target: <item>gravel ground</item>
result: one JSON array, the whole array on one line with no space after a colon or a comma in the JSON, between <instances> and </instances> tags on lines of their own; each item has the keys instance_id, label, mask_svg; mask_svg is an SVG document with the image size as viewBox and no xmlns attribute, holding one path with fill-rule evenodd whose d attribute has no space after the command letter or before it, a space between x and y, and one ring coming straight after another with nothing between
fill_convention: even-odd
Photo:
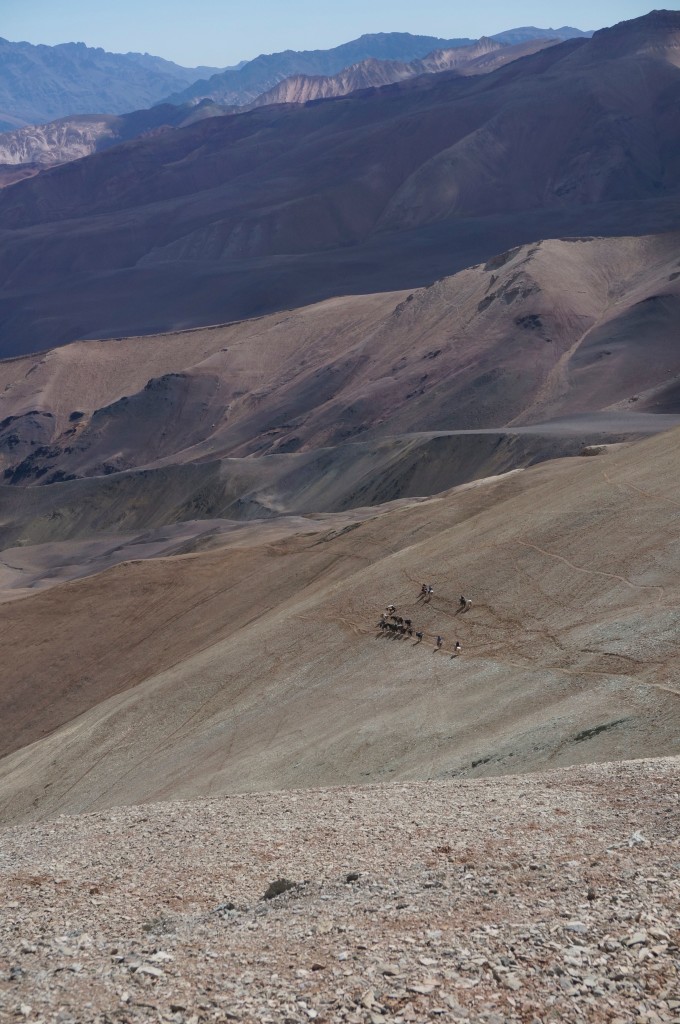
<instances>
[{"instance_id":1,"label":"gravel ground","mask_svg":"<svg viewBox=\"0 0 680 1024\"><path fill-rule=\"evenodd\" d=\"M563 769L545 774L461 782L436 782L262 794L132 807L0 831L0 1021L73 1022L336 1022L380 1024L437 1020L491 1024L557 1021L651 1024L680 1020L680 760L672 758ZM295 885L279 896L263 899L270 883L283 877Z\"/></svg>"}]
</instances>

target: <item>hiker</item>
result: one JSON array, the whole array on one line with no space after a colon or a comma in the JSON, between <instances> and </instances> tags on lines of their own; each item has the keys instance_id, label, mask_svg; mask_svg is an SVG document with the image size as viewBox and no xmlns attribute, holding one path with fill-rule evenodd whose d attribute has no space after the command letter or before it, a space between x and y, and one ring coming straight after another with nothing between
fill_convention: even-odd
<instances>
[{"instance_id":1,"label":"hiker","mask_svg":"<svg viewBox=\"0 0 680 1024\"><path fill-rule=\"evenodd\" d=\"M459 600L459 606L461 610L464 610L467 604L467 600L464 595L461 595L460 599Z\"/></svg>"},{"instance_id":2,"label":"hiker","mask_svg":"<svg viewBox=\"0 0 680 1024\"><path fill-rule=\"evenodd\" d=\"M426 596L428 592L428 589L427 584L423 583L421 586L420 595L421 598Z\"/></svg>"},{"instance_id":3,"label":"hiker","mask_svg":"<svg viewBox=\"0 0 680 1024\"><path fill-rule=\"evenodd\" d=\"M418 642L422 642L424 636L423 632L417 631L415 634L417 641Z\"/></svg>"},{"instance_id":4,"label":"hiker","mask_svg":"<svg viewBox=\"0 0 680 1024\"><path fill-rule=\"evenodd\" d=\"M454 650L454 654L451 656L456 656L460 655L462 651L461 644L457 641L455 644Z\"/></svg>"},{"instance_id":5,"label":"hiker","mask_svg":"<svg viewBox=\"0 0 680 1024\"><path fill-rule=\"evenodd\" d=\"M437 635L436 640L436 645L437 649L441 649L441 648L443 644L443 640L441 636Z\"/></svg>"}]
</instances>

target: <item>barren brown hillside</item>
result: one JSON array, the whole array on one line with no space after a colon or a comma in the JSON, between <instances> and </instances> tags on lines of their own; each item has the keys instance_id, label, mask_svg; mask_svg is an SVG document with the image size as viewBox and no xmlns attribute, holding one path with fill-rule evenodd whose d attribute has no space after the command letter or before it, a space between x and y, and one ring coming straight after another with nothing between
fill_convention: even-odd
<instances>
[{"instance_id":1,"label":"barren brown hillside","mask_svg":"<svg viewBox=\"0 0 680 1024\"><path fill-rule=\"evenodd\" d=\"M0 364L3 419L0 425L0 464L6 484L42 484L140 469L157 471L185 463L196 467L182 494L208 486L218 469L230 482L209 499L205 512L212 515L248 494L275 511L319 511L439 490L468 478L522 465L541 456L541 444L527 442L505 461L492 462L489 437L449 437L450 468L415 489L412 452L432 443L422 432L510 430L565 417L615 409L619 416L641 412L677 414L680 369L676 330L680 312L680 235L668 234L644 238L551 240L522 247L416 291L341 298L256 320L171 335L80 343ZM331 500L332 484L326 479L327 500L300 496L300 487L323 475L318 459L342 469L347 486ZM396 492L362 492L360 478L389 468ZM0 504L6 511L19 500L1 488ZM251 455L276 457L266 462L226 462ZM583 441L593 440L598 428L583 421ZM543 454L556 454L553 442L543 440ZM354 461L354 488L346 471ZM36 510L49 498L35 497ZM464 461L466 477L455 475ZM635 414L628 431L635 433Z\"/></svg>"},{"instance_id":2,"label":"barren brown hillside","mask_svg":"<svg viewBox=\"0 0 680 1024\"><path fill-rule=\"evenodd\" d=\"M162 798L255 789L505 773L596 760L674 753L680 732L676 634L678 621L677 564L678 434L673 432L599 456L551 463L409 506L399 506L319 535L303 525L275 542L212 550L173 558L135 562L4 605L3 723L22 742L62 724L56 732L5 758L0 766L3 819L9 821ZM376 617L389 601L426 633L423 643L378 635ZM436 586L431 603L417 601L422 580ZM457 615L460 592L474 599L471 611ZM462 656L450 657L456 639L462 643ZM445 639L442 652L433 647L436 633Z\"/></svg>"}]
</instances>

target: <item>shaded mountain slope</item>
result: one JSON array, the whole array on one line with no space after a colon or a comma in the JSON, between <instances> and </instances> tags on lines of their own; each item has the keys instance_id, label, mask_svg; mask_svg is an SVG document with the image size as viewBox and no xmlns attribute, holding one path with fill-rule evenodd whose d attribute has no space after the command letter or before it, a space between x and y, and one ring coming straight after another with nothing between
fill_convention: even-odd
<instances>
[{"instance_id":1,"label":"shaded mountain slope","mask_svg":"<svg viewBox=\"0 0 680 1024\"><path fill-rule=\"evenodd\" d=\"M677 432L599 458L559 461L420 503L379 511L352 529L305 536L305 531L273 543L130 564L3 607L7 622L2 717L8 737L53 728L89 706L89 711L0 763L2 814L7 821L161 798L267 788L508 772L597 760L676 751L680 710L675 663L679 601L674 507L680 503ZM375 636L376 613L390 600L429 635L422 645ZM435 598L425 607L416 600L422 578L435 582ZM470 613L455 614L460 591L475 599ZM445 638L444 652L434 652L430 638L437 632ZM463 642L462 658L449 657L454 638Z\"/></svg>"},{"instance_id":2,"label":"shaded mountain slope","mask_svg":"<svg viewBox=\"0 0 680 1024\"><path fill-rule=\"evenodd\" d=\"M424 432L498 430L609 409L680 414L680 356L676 347L680 304L680 235L669 234L642 238L553 240L521 247L418 291L339 298L281 315L185 333L110 342L84 342L0 363L0 383L4 417L0 425L0 466L5 482L25 485L185 463L211 464L255 454L282 456L357 442L364 446L353 449L357 464L388 456L412 451L406 436ZM268 469L270 485L294 468L289 459ZM518 466L540 450L530 445L517 451ZM478 475L492 471L484 441ZM279 496L284 510L311 510L286 504L293 494ZM347 470L350 453L335 453ZM461 481L448 475L439 489ZM337 500L347 500L354 489L350 486ZM266 484L251 477L249 488ZM310 477L316 463L305 459Z\"/></svg>"},{"instance_id":3,"label":"shaded mountain slope","mask_svg":"<svg viewBox=\"0 0 680 1024\"><path fill-rule=\"evenodd\" d=\"M0 195L0 308L7 354L94 334L128 334L230 319L362 289L372 291L423 283L520 242L563 234L644 233L679 225L680 150L675 112L680 92L680 71L672 61L675 31L649 17L616 30L630 35L633 54L605 54L607 35L555 45L482 77L462 78L455 73L401 83L373 92L312 105L263 108L237 117L213 119L157 138L129 143L20 183ZM638 54L635 40L642 34L656 40L653 55Z\"/></svg>"}]
</instances>

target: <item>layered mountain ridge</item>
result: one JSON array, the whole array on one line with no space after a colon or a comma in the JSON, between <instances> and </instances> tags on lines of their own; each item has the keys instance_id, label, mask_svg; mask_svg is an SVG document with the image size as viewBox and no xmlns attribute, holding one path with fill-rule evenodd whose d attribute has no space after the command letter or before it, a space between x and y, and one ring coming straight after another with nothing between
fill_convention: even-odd
<instances>
[{"instance_id":1,"label":"layered mountain ridge","mask_svg":"<svg viewBox=\"0 0 680 1024\"><path fill-rule=\"evenodd\" d=\"M373 88L392 84L422 75L456 70L464 74L483 74L543 48L555 44L557 39L532 40L511 46L505 46L490 39L481 38L477 43L453 49L438 49L421 59L409 62L379 61L372 59L358 63L333 76L313 76L297 75L286 79L254 101L250 106L264 106L277 103L307 102L319 99L346 95L361 89Z\"/></svg>"},{"instance_id":2,"label":"layered mountain ridge","mask_svg":"<svg viewBox=\"0 0 680 1024\"><path fill-rule=\"evenodd\" d=\"M228 71L215 75L207 81L201 81L167 98L169 102L178 103L195 102L206 98L221 104L242 106L253 102L266 91L273 89L285 79L298 75L329 77L366 60L403 63L421 59L435 50L447 50L479 45L479 41L467 38L445 39L428 36L414 36L407 33L380 33L364 35L353 41L325 51L286 51L280 54L260 55L236 73ZM528 27L501 32L490 38L499 45L520 44L539 38L565 39L587 37L592 34L568 27L553 31Z\"/></svg>"},{"instance_id":3,"label":"layered mountain ridge","mask_svg":"<svg viewBox=\"0 0 680 1024\"><path fill-rule=\"evenodd\" d=\"M236 71L226 71L198 82L167 97L167 102L181 104L209 99L222 105L245 105L257 99L261 94L292 75L301 74L326 76L336 74L344 69L364 60L408 61L423 57L436 48L456 48L474 44L475 40L467 38L446 39L395 32L366 34L357 39L327 50L299 51L290 50L279 53L260 55Z\"/></svg>"}]
</instances>

